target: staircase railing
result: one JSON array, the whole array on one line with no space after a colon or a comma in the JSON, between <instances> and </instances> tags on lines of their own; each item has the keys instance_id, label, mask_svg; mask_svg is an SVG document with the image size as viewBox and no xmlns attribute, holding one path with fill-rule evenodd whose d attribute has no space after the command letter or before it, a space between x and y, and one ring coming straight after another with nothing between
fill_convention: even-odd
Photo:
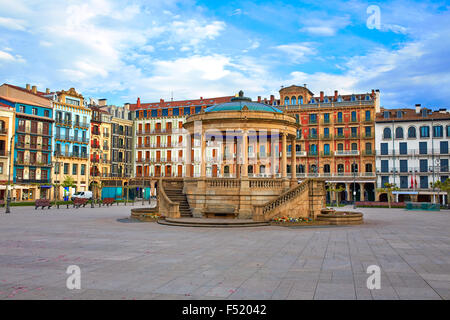
<instances>
[{"instance_id":1,"label":"staircase railing","mask_svg":"<svg viewBox=\"0 0 450 320\"><path fill-rule=\"evenodd\" d=\"M260 205L254 205L254 221L266 221L272 218L271 213L274 213L274 210L282 206L298 196L302 192L309 186L312 187L310 185L313 180L307 179L301 183L294 187L286 191L276 198L264 204Z\"/></svg>"},{"instance_id":2,"label":"staircase railing","mask_svg":"<svg viewBox=\"0 0 450 320\"><path fill-rule=\"evenodd\" d=\"M158 212L162 215L169 218L180 218L179 203L175 203L169 198L165 192L164 187L164 185L160 179L160 181L158 191L158 203L160 211Z\"/></svg>"}]
</instances>

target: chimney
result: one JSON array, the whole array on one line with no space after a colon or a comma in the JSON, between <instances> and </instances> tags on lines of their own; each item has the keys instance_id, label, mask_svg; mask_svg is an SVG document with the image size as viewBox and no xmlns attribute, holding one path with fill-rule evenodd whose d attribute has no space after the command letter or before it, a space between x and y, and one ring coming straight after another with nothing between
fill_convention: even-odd
<instances>
[{"instance_id":1,"label":"chimney","mask_svg":"<svg viewBox=\"0 0 450 320\"><path fill-rule=\"evenodd\" d=\"M203 97L200 97L200 100L203 100Z\"/></svg>"},{"instance_id":2,"label":"chimney","mask_svg":"<svg viewBox=\"0 0 450 320\"><path fill-rule=\"evenodd\" d=\"M50 89L48 88L46 88L46 94L50 94Z\"/></svg>"},{"instance_id":3,"label":"chimney","mask_svg":"<svg viewBox=\"0 0 450 320\"><path fill-rule=\"evenodd\" d=\"M421 110L421 104L415 104L416 114L419 114Z\"/></svg>"},{"instance_id":4,"label":"chimney","mask_svg":"<svg viewBox=\"0 0 450 320\"><path fill-rule=\"evenodd\" d=\"M137 107L138 109L141 108L140 98L138 96L137 103Z\"/></svg>"},{"instance_id":5,"label":"chimney","mask_svg":"<svg viewBox=\"0 0 450 320\"><path fill-rule=\"evenodd\" d=\"M37 92L37 86L32 86L32 93L36 94Z\"/></svg>"},{"instance_id":6,"label":"chimney","mask_svg":"<svg viewBox=\"0 0 450 320\"><path fill-rule=\"evenodd\" d=\"M334 93L334 97L335 101L337 101L338 95L338 90L335 90Z\"/></svg>"},{"instance_id":7,"label":"chimney","mask_svg":"<svg viewBox=\"0 0 450 320\"><path fill-rule=\"evenodd\" d=\"M320 91L320 101L323 102L324 98L324 92L322 91Z\"/></svg>"},{"instance_id":8,"label":"chimney","mask_svg":"<svg viewBox=\"0 0 450 320\"><path fill-rule=\"evenodd\" d=\"M378 113L380 112L380 91L381 90L377 89L375 91L375 112Z\"/></svg>"},{"instance_id":9,"label":"chimney","mask_svg":"<svg viewBox=\"0 0 450 320\"><path fill-rule=\"evenodd\" d=\"M275 99L274 95L271 95L270 98L270 102L272 105Z\"/></svg>"},{"instance_id":10,"label":"chimney","mask_svg":"<svg viewBox=\"0 0 450 320\"><path fill-rule=\"evenodd\" d=\"M99 106L106 106L107 104L107 99L99 99Z\"/></svg>"},{"instance_id":11,"label":"chimney","mask_svg":"<svg viewBox=\"0 0 450 320\"><path fill-rule=\"evenodd\" d=\"M31 88L30 84L26 84L26 89L27 91L31 91Z\"/></svg>"},{"instance_id":12,"label":"chimney","mask_svg":"<svg viewBox=\"0 0 450 320\"><path fill-rule=\"evenodd\" d=\"M258 96L257 102L260 103L261 101L261 96Z\"/></svg>"},{"instance_id":13,"label":"chimney","mask_svg":"<svg viewBox=\"0 0 450 320\"><path fill-rule=\"evenodd\" d=\"M163 104L164 103L164 99L160 99L160 104Z\"/></svg>"}]
</instances>

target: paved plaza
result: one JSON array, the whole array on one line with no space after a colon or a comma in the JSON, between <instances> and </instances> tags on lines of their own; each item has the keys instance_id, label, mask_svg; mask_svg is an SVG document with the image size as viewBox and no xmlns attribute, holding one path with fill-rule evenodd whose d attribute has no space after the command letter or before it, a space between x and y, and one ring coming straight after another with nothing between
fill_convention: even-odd
<instances>
[{"instance_id":1,"label":"paved plaza","mask_svg":"<svg viewBox=\"0 0 450 320\"><path fill-rule=\"evenodd\" d=\"M152 223L128 222L131 206L119 206L97 208L35 210L31 207L13 207L11 214L0 213L0 299L450 299L450 211L432 212L408 212L401 209L360 209L365 215L365 224L360 226L320 227L282 227L274 226L232 229L173 227ZM75 264L81 268L81 290L66 289L66 268ZM378 265L381 269L381 290L368 290L366 284L367 276L366 270L369 265Z\"/></svg>"}]
</instances>

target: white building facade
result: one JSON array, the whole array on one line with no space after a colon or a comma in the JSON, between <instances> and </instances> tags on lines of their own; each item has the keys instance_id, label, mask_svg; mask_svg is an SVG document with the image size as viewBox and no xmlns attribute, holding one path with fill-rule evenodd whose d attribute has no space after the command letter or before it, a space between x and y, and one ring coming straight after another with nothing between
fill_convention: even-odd
<instances>
[{"instance_id":1,"label":"white building facade","mask_svg":"<svg viewBox=\"0 0 450 320\"><path fill-rule=\"evenodd\" d=\"M434 112L417 104L415 109L383 109L376 115L375 131L377 188L382 188L387 183L394 184L401 189L395 196L397 201L437 202L439 197L440 203L445 203L447 195L432 186L437 181L444 181L450 177L449 169L450 113L444 109ZM378 192L376 200L387 201L387 194Z\"/></svg>"}]
</instances>

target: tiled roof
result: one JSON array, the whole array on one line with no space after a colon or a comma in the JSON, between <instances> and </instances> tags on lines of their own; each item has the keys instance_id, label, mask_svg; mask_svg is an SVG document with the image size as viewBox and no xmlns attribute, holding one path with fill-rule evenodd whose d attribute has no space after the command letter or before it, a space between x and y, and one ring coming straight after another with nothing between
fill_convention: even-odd
<instances>
[{"instance_id":1,"label":"tiled roof","mask_svg":"<svg viewBox=\"0 0 450 320\"><path fill-rule=\"evenodd\" d=\"M15 89L28 93L34 95L38 96L45 99L50 99L46 97L45 98L46 93L41 91L36 91L38 92L34 93L30 90L28 90L25 88L9 84L5 83L3 84L5 85Z\"/></svg>"},{"instance_id":2,"label":"tiled roof","mask_svg":"<svg viewBox=\"0 0 450 320\"><path fill-rule=\"evenodd\" d=\"M134 111L139 109L152 109L163 108L178 107L201 106L217 104L229 102L234 96L228 96L224 97L220 97L204 99L185 100L177 101L169 101L167 102L162 100L158 104L157 102L153 103L140 103L140 108L138 108L138 104L130 104L130 111Z\"/></svg>"},{"instance_id":3,"label":"tiled roof","mask_svg":"<svg viewBox=\"0 0 450 320\"><path fill-rule=\"evenodd\" d=\"M439 111L433 111L427 108L421 108L420 112L416 114L416 109L407 108L389 109L381 108L380 112L376 114L375 122L381 122L402 121L416 121L439 120L450 120L450 112L446 111L445 112ZM397 115L398 110L402 112L402 116L398 119ZM385 111L389 112L389 118L385 118L384 113ZM421 110L426 110L427 112L426 116L424 117Z\"/></svg>"},{"instance_id":4,"label":"tiled roof","mask_svg":"<svg viewBox=\"0 0 450 320\"><path fill-rule=\"evenodd\" d=\"M41 104L38 103L25 100L14 98L2 96L0 96L0 98L11 102L14 103L18 103L41 107L50 108L49 106Z\"/></svg>"}]
</instances>

